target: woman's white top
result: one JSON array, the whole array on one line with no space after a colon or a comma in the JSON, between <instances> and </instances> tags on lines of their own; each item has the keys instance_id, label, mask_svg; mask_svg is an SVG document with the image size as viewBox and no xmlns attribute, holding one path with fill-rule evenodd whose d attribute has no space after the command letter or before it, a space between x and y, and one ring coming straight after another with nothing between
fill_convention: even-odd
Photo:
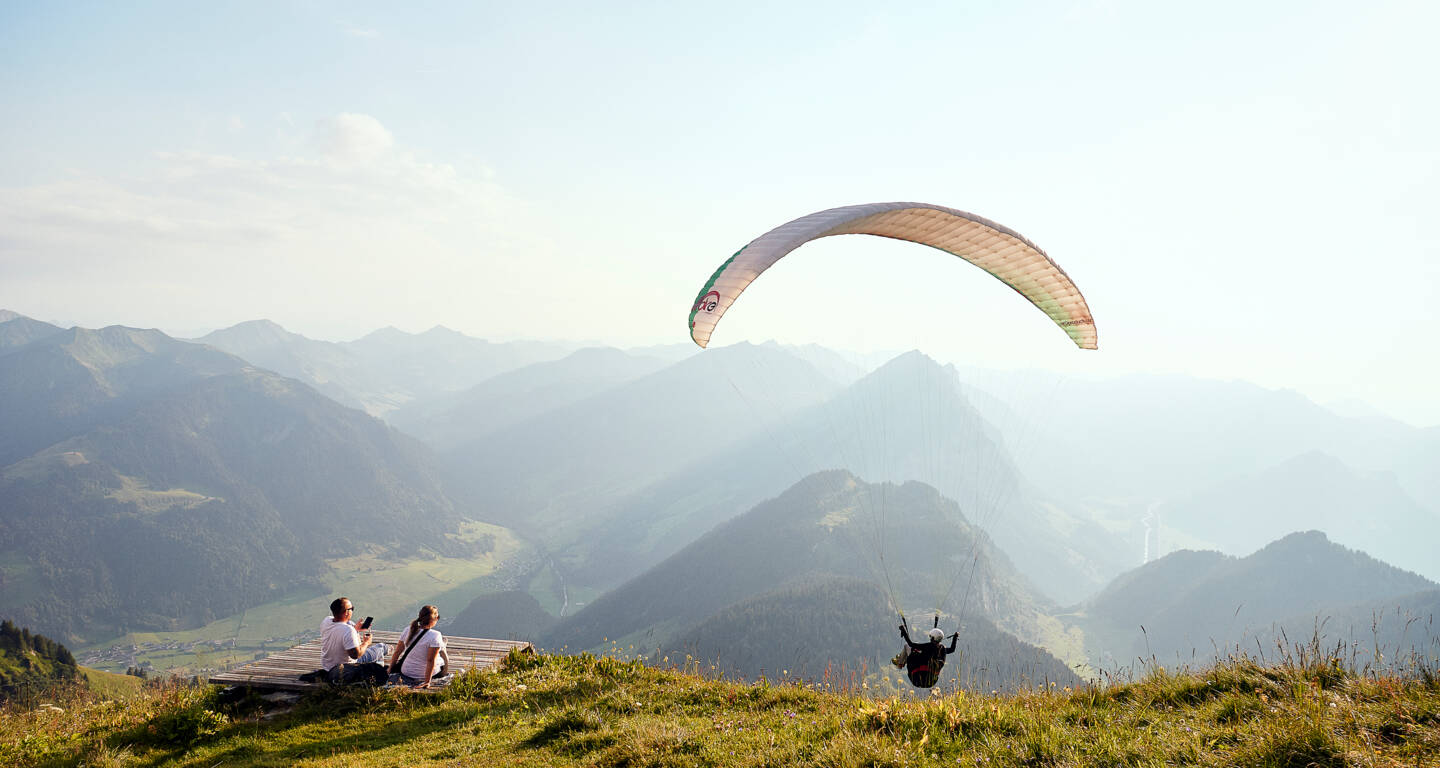
<instances>
[{"instance_id":1,"label":"woman's white top","mask_svg":"<svg viewBox=\"0 0 1440 768\"><path fill-rule=\"evenodd\" d=\"M408 626L402 639L405 644L405 649L401 654L407 654L401 668L401 673L408 677L424 680L430 649L437 648L444 652L445 646L443 637L440 632L433 628L428 631L416 630L416 634L423 633L415 643L412 650L410 637L411 631ZM435 669L438 673L440 662L437 656Z\"/></svg>"}]
</instances>

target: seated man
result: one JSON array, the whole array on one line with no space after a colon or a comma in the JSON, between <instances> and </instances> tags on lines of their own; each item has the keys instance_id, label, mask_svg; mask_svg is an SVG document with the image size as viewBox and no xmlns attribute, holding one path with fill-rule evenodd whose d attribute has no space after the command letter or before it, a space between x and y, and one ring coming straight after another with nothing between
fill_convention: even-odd
<instances>
[{"instance_id":1,"label":"seated man","mask_svg":"<svg viewBox=\"0 0 1440 768\"><path fill-rule=\"evenodd\" d=\"M332 616L324 618L321 624L322 666L329 671L331 682L342 684L378 679L382 684L386 677L383 660L387 651L383 643L374 642L368 629L361 635L352 619L353 605L348 598L339 597L330 604Z\"/></svg>"}]
</instances>

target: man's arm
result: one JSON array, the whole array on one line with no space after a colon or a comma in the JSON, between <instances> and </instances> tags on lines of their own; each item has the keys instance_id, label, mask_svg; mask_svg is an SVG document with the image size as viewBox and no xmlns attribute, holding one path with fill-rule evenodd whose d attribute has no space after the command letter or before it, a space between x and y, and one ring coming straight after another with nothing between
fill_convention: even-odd
<instances>
[{"instance_id":1,"label":"man's arm","mask_svg":"<svg viewBox=\"0 0 1440 768\"><path fill-rule=\"evenodd\" d=\"M372 637L368 631L365 634L354 647L347 648L347 654L352 659L358 659L369 647L372 643ZM352 629L352 641L360 634Z\"/></svg>"},{"instance_id":2,"label":"man's arm","mask_svg":"<svg viewBox=\"0 0 1440 768\"><path fill-rule=\"evenodd\" d=\"M899 626L899 630L902 637L909 647L913 650L921 650L924 646L913 641L908 634L906 625L902 623Z\"/></svg>"},{"instance_id":3,"label":"man's arm","mask_svg":"<svg viewBox=\"0 0 1440 768\"><path fill-rule=\"evenodd\" d=\"M947 650L947 654L954 653L958 642L958 631L951 634L951 642Z\"/></svg>"}]
</instances>

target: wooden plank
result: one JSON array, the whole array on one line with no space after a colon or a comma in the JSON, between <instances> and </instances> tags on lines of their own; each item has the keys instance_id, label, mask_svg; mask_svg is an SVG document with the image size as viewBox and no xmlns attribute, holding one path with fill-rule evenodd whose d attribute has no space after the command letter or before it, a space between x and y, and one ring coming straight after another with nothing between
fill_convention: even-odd
<instances>
[{"instance_id":1,"label":"wooden plank","mask_svg":"<svg viewBox=\"0 0 1440 768\"><path fill-rule=\"evenodd\" d=\"M319 667L322 655L321 642L315 639L211 677L212 684L243 685L260 689L273 689L299 691L327 687L326 683L304 683L297 676L313 671ZM495 666L514 648L533 653L533 647L529 642L447 636L445 640L452 667L459 673L476 668L483 669ZM373 637L391 648L399 641L400 632L375 630Z\"/></svg>"}]
</instances>

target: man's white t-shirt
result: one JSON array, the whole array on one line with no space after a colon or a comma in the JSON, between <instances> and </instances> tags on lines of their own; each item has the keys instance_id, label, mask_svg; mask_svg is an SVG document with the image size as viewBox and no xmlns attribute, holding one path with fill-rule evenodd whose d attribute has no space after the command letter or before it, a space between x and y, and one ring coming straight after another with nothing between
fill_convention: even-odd
<instances>
[{"instance_id":1,"label":"man's white t-shirt","mask_svg":"<svg viewBox=\"0 0 1440 768\"><path fill-rule=\"evenodd\" d=\"M438 647L443 652L445 648L443 637L436 629L432 628L428 631L416 630L416 634L423 632L411 649L410 630L408 627L403 639L407 647L401 654L407 654L401 668L401 673L407 677L424 680L430 649ZM441 663L437 655L435 670L437 674Z\"/></svg>"},{"instance_id":2,"label":"man's white t-shirt","mask_svg":"<svg viewBox=\"0 0 1440 768\"><path fill-rule=\"evenodd\" d=\"M336 622L333 617L326 617L321 621L322 666L327 670L339 665L354 661L348 651L359 647L361 640L358 631L348 622Z\"/></svg>"}]
</instances>

